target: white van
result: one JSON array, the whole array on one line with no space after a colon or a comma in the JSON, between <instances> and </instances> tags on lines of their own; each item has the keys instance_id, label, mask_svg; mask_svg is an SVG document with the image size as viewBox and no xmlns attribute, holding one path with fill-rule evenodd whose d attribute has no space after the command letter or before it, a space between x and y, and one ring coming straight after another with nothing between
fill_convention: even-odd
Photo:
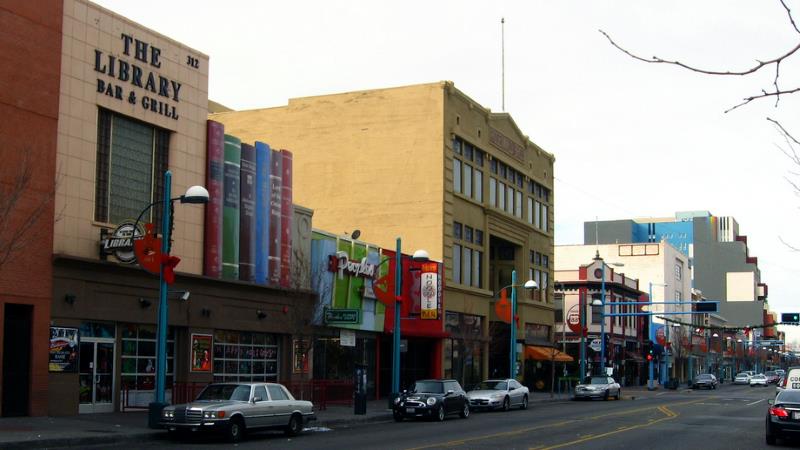
<instances>
[{"instance_id":1,"label":"white van","mask_svg":"<svg viewBox=\"0 0 800 450\"><path fill-rule=\"evenodd\" d=\"M800 367L789 367L786 372L783 379L782 388L792 390L800 390Z\"/></svg>"}]
</instances>

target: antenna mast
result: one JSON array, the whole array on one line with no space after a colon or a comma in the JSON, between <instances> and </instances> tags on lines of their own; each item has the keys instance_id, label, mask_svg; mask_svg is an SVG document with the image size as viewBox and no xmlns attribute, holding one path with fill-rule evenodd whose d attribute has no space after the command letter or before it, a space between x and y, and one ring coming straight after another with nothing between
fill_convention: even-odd
<instances>
[{"instance_id":1,"label":"antenna mast","mask_svg":"<svg viewBox=\"0 0 800 450\"><path fill-rule=\"evenodd\" d=\"M501 111L505 112L505 76L504 39L504 18L501 18L501 85L501 103L502 101Z\"/></svg>"}]
</instances>

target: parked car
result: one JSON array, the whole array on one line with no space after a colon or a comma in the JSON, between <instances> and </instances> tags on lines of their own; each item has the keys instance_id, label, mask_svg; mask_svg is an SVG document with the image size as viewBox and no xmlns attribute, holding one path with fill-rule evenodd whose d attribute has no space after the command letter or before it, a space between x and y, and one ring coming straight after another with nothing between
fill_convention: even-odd
<instances>
[{"instance_id":1,"label":"parked car","mask_svg":"<svg viewBox=\"0 0 800 450\"><path fill-rule=\"evenodd\" d=\"M506 412L513 406L518 406L522 409L527 409L528 403L529 389L513 379L502 379L498 380L487 380L480 383L466 393L469 400L470 408L474 410L479 409L494 409L501 408Z\"/></svg>"},{"instance_id":2,"label":"parked car","mask_svg":"<svg viewBox=\"0 0 800 450\"><path fill-rule=\"evenodd\" d=\"M786 371L782 369L775 369L776 374L780 377L783 377L786 373Z\"/></svg>"},{"instance_id":3,"label":"parked car","mask_svg":"<svg viewBox=\"0 0 800 450\"><path fill-rule=\"evenodd\" d=\"M405 418L431 418L438 421L443 421L446 415L456 413L466 419L470 413L469 401L465 392L456 380L419 380L414 383L409 390L403 392L394 400L393 411L393 416L396 421L401 421Z\"/></svg>"},{"instance_id":4,"label":"parked car","mask_svg":"<svg viewBox=\"0 0 800 450\"><path fill-rule=\"evenodd\" d=\"M612 396L619 400L621 397L621 387L611 376L592 376L587 379L585 383L576 385L573 399L590 398L602 398L606 400Z\"/></svg>"},{"instance_id":5,"label":"parked car","mask_svg":"<svg viewBox=\"0 0 800 450\"><path fill-rule=\"evenodd\" d=\"M716 377L712 374L698 374L694 380L692 386L693 389L699 389L703 388L712 389L717 389L718 381Z\"/></svg>"},{"instance_id":6,"label":"parked car","mask_svg":"<svg viewBox=\"0 0 800 450\"><path fill-rule=\"evenodd\" d=\"M763 374L767 377L767 382L770 384L776 384L780 378L780 377L776 371L767 371Z\"/></svg>"},{"instance_id":7,"label":"parked car","mask_svg":"<svg viewBox=\"0 0 800 450\"><path fill-rule=\"evenodd\" d=\"M767 377L763 374L757 374L752 377L751 378L749 382L750 387L758 386L762 386L767 387L768 385Z\"/></svg>"},{"instance_id":8,"label":"parked car","mask_svg":"<svg viewBox=\"0 0 800 450\"><path fill-rule=\"evenodd\" d=\"M778 394L774 400L769 400L769 408L766 417L766 429L765 434L767 445L776 445L777 439L781 439L787 436L797 436L800 431L800 390L784 390Z\"/></svg>"},{"instance_id":9,"label":"parked car","mask_svg":"<svg viewBox=\"0 0 800 450\"><path fill-rule=\"evenodd\" d=\"M162 411L160 425L172 433L182 430L194 431L209 430L222 432L230 442L239 442L247 430L262 429L281 429L290 435L298 435L308 421L317 419L310 401L296 400L283 385L275 383L214 383L205 387L194 401L190 403L167 406Z\"/></svg>"},{"instance_id":10,"label":"parked car","mask_svg":"<svg viewBox=\"0 0 800 450\"><path fill-rule=\"evenodd\" d=\"M741 373L737 374L734 380L734 384L749 384L750 382L751 375L745 372L739 372Z\"/></svg>"},{"instance_id":11,"label":"parked car","mask_svg":"<svg viewBox=\"0 0 800 450\"><path fill-rule=\"evenodd\" d=\"M776 385L776 395L783 391L785 389L785 385L786 381L785 376L781 376L781 377Z\"/></svg>"}]
</instances>

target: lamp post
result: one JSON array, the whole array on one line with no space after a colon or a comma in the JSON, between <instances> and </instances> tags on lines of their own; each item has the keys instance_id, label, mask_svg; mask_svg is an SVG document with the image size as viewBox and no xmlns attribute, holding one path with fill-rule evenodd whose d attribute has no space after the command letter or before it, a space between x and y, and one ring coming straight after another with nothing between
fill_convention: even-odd
<instances>
[{"instance_id":1,"label":"lamp post","mask_svg":"<svg viewBox=\"0 0 800 450\"><path fill-rule=\"evenodd\" d=\"M395 301L394 316L393 339L392 370L392 391L390 401L390 409L392 406L392 402L399 396L400 388L400 355L401 351L400 346L401 341L400 337L401 333L400 321L402 293L402 252L401 238L397 236L396 241L395 268ZM424 262L429 260L429 254L424 250L418 250L413 253L412 260L420 262Z\"/></svg>"},{"instance_id":2,"label":"lamp post","mask_svg":"<svg viewBox=\"0 0 800 450\"><path fill-rule=\"evenodd\" d=\"M168 288L165 276L165 267L162 263L160 269L159 298L157 333L156 378L155 383L155 401L149 404L149 419L151 428L157 426L161 411L166 406L165 397L165 390L167 366L167 354L166 350L168 319L168 307L167 300ZM186 190L186 194L176 198L171 198L171 171L167 170L164 174L164 185L163 200L152 202L140 213L137 223L146 211L153 206L160 203L164 205L162 216L162 255L167 255L170 249L171 207L173 201L178 200L182 203L197 204L206 204L210 198L208 192L203 186L193 186Z\"/></svg>"},{"instance_id":3,"label":"lamp post","mask_svg":"<svg viewBox=\"0 0 800 450\"><path fill-rule=\"evenodd\" d=\"M516 325L515 321L517 305L516 292L516 288L521 286L516 284L516 270L512 270L512 277L511 284L500 289L501 292L507 288L511 288L510 338L510 350L509 355L510 359L509 364L509 378L515 378L516 360ZM534 289L538 287L537 283L533 280L527 280L521 287L527 290Z\"/></svg>"},{"instance_id":4,"label":"lamp post","mask_svg":"<svg viewBox=\"0 0 800 450\"><path fill-rule=\"evenodd\" d=\"M602 375L606 369L605 348L606 346L605 325L606 320L605 315L606 296L605 279L605 269L607 264L599 255L599 250L596 253L595 259L601 263L601 318L601 360L600 369ZM611 263L611 265L620 267L625 265L622 263ZM597 305L593 302L593 306Z\"/></svg>"}]
</instances>

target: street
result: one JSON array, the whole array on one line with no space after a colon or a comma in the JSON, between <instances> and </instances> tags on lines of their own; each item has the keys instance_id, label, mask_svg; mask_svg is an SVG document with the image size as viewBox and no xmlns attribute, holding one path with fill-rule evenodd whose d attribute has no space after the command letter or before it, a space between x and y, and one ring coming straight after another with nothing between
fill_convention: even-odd
<instances>
[{"instance_id":1,"label":"street","mask_svg":"<svg viewBox=\"0 0 800 450\"><path fill-rule=\"evenodd\" d=\"M475 412L466 420L453 416L441 423L429 422L387 422L329 430L309 430L299 437L290 439L279 433L252 433L236 448L327 449L436 449L440 448L471 449L533 449L540 450L561 448L584 449L619 448L677 449L754 449L766 447L764 439L764 422L768 398L774 398L775 387L759 388L739 385L723 384L717 390L697 391L686 390L624 393L626 399L619 401L570 401L532 404L528 411L514 410L507 412ZM149 445L172 448L223 448L232 446L215 436L202 436L180 441L162 441ZM795 448L798 443L792 442L787 445Z\"/></svg>"}]
</instances>

